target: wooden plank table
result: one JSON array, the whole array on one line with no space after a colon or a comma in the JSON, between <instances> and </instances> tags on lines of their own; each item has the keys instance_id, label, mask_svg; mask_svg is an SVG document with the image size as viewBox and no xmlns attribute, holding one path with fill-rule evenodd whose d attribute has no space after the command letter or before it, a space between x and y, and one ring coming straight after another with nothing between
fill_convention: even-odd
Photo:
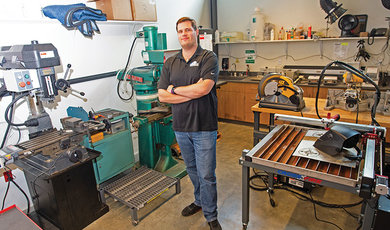
<instances>
[{"instance_id":1,"label":"wooden plank table","mask_svg":"<svg viewBox=\"0 0 390 230\"><path fill-rule=\"evenodd\" d=\"M272 129L274 125L274 114L280 114L296 116L301 116L311 118L318 118L315 109L315 98L308 98L304 97L305 104L305 108L300 112L291 111L287 110L258 107L258 103L252 106L251 109L254 114L254 146L258 143L259 139L261 139L269 132L260 131L260 117L261 113L265 113L270 114L269 124L268 125L269 129ZM340 121L354 123L356 122L356 112L353 112L340 109L335 109L328 111L324 109L326 99L318 99L318 107L319 113L322 117L326 117L329 112L333 115L338 114L341 116ZM359 112L358 119L358 124L371 124L371 114L368 110L367 112ZM383 127L390 128L390 116L386 116L378 113L377 112L376 117L377 122ZM386 139L390 141L390 132L386 132Z\"/></svg>"}]
</instances>

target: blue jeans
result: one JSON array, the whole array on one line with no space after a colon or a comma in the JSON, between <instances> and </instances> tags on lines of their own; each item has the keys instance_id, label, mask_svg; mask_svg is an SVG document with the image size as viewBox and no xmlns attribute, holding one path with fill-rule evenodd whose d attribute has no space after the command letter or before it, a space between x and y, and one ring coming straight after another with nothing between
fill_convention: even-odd
<instances>
[{"instance_id":1,"label":"blue jeans","mask_svg":"<svg viewBox=\"0 0 390 230\"><path fill-rule=\"evenodd\" d=\"M217 131L201 131L197 132L175 132L176 138L177 141L181 150L181 153L187 168L187 172L194 186L194 192L195 200L194 202L197 206L201 206L205 217L209 223L217 218L217 191L215 170L216 168L216 147Z\"/></svg>"}]
</instances>

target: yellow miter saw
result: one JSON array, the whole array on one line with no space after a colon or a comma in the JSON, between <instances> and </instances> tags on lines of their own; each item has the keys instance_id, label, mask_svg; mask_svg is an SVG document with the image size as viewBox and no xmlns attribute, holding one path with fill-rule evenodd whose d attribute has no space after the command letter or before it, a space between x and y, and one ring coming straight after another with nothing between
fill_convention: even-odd
<instances>
[{"instance_id":1,"label":"yellow miter saw","mask_svg":"<svg viewBox=\"0 0 390 230\"><path fill-rule=\"evenodd\" d=\"M299 87L293 84L293 82L291 78L275 73L271 73L263 77L263 78L259 83L258 90L258 94L260 98L259 107L262 107L279 109L299 111L306 106L303 99L303 90Z\"/></svg>"}]
</instances>

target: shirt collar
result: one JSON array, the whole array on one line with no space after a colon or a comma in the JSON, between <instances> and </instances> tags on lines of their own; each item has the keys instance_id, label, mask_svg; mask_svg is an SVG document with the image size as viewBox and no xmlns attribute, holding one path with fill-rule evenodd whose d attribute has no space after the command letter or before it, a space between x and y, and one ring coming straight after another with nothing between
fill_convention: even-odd
<instances>
[{"instance_id":1,"label":"shirt collar","mask_svg":"<svg viewBox=\"0 0 390 230\"><path fill-rule=\"evenodd\" d=\"M194 54L189 60L190 61L194 58L200 55L201 55L201 54L203 50L204 49L200 47L200 46L199 44ZM182 50L181 48L180 52L179 52L177 57L180 59L185 60L182 54Z\"/></svg>"}]
</instances>

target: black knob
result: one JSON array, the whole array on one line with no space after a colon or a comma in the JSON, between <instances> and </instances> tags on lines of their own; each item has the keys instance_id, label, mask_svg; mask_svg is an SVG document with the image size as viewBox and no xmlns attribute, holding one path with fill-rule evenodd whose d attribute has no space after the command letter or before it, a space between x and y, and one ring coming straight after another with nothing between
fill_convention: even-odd
<instances>
[{"instance_id":1,"label":"black knob","mask_svg":"<svg viewBox=\"0 0 390 230\"><path fill-rule=\"evenodd\" d=\"M70 86L69 82L64 79L58 79L55 83L56 88L59 90L65 91L69 86L70 88Z\"/></svg>"}]
</instances>

